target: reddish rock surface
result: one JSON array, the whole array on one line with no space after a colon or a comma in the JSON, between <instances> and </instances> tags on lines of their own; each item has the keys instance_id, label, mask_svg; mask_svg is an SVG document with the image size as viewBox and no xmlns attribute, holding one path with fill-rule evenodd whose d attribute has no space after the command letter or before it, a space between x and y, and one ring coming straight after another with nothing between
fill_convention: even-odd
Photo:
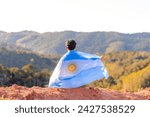
<instances>
[{"instance_id":1,"label":"reddish rock surface","mask_svg":"<svg viewBox=\"0 0 150 117\"><path fill-rule=\"evenodd\" d=\"M0 99L4 99L19 100L145 100L150 99L150 89L146 89L139 92L133 93L121 93L117 91L107 89L97 88L92 88L88 87L82 88L66 89L52 88L47 88L35 87L29 88L21 86L14 85L10 87L0 87Z\"/></svg>"}]
</instances>

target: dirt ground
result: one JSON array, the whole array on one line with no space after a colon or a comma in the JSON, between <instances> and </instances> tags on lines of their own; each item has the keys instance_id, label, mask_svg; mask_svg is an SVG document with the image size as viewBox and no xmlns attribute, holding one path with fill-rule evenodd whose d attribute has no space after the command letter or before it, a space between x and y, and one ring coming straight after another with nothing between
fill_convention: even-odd
<instances>
[{"instance_id":1,"label":"dirt ground","mask_svg":"<svg viewBox=\"0 0 150 117\"><path fill-rule=\"evenodd\" d=\"M116 91L107 89L97 88L93 88L89 87L81 88L67 89L51 88L47 88L35 87L29 88L21 86L13 85L14 86L6 87L0 87L0 99L4 99L19 100L149 100L150 98L150 89L145 89L135 93L123 93Z\"/></svg>"}]
</instances>

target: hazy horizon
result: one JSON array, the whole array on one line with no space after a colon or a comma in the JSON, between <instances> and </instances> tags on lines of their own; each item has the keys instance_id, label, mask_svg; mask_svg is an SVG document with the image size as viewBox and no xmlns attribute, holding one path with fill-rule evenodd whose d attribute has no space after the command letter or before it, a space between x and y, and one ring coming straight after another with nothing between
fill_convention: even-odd
<instances>
[{"instance_id":1,"label":"hazy horizon","mask_svg":"<svg viewBox=\"0 0 150 117\"><path fill-rule=\"evenodd\" d=\"M12 33L22 32L26 31L31 32L29 31L33 32L42 33L40 34L50 32L50 33L61 32L68 32L66 31L71 32L79 32L86 33L99 32L113 32L125 34L130 34L143 33L150 33L150 32L128 32L130 33L126 32L112 31L79 31L71 30L67 30L53 31L46 31L42 32L33 30L27 30L13 31L8 31L0 30L1 32Z\"/></svg>"}]
</instances>

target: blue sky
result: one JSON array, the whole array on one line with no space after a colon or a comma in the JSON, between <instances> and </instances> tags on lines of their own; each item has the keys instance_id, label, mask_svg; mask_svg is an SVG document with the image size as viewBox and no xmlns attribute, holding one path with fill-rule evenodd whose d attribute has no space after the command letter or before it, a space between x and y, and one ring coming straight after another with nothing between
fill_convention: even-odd
<instances>
[{"instance_id":1,"label":"blue sky","mask_svg":"<svg viewBox=\"0 0 150 117\"><path fill-rule=\"evenodd\" d=\"M0 0L0 30L10 32L15 32L25 30L31 30L39 32L49 32L69 30L78 31L88 32L95 31L114 31L126 33L145 32L150 32L150 0Z\"/></svg>"}]
</instances>

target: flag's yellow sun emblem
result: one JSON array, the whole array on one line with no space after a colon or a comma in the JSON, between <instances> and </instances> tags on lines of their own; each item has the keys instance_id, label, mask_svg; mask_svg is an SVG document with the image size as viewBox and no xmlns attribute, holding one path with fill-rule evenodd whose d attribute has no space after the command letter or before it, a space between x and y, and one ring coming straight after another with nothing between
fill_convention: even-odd
<instances>
[{"instance_id":1,"label":"flag's yellow sun emblem","mask_svg":"<svg viewBox=\"0 0 150 117\"><path fill-rule=\"evenodd\" d=\"M68 71L71 72L75 72L77 68L75 64L73 63L72 63L68 65Z\"/></svg>"}]
</instances>

